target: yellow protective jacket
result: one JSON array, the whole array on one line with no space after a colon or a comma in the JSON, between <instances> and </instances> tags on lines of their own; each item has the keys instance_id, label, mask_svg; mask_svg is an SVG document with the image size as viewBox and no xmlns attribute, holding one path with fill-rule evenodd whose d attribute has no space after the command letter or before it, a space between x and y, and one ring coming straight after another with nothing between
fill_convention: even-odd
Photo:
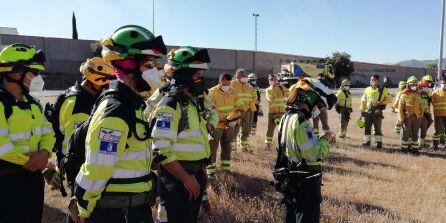
<instances>
[{"instance_id":1,"label":"yellow protective jacket","mask_svg":"<svg viewBox=\"0 0 446 223\"><path fill-rule=\"evenodd\" d=\"M433 107L434 112L434 116L446 116L446 90L444 89L437 89L432 93L431 100Z\"/></svg>"},{"instance_id":2,"label":"yellow protective jacket","mask_svg":"<svg viewBox=\"0 0 446 223\"><path fill-rule=\"evenodd\" d=\"M181 161L203 161L208 159L210 155L210 148L207 127L206 128L207 121L201 116L197 107L189 96L182 91L171 92L160 101L155 111L155 119L150 123L154 123L152 132L153 144L153 150L161 157L160 161L163 166L176 160Z\"/></svg>"},{"instance_id":3,"label":"yellow protective jacket","mask_svg":"<svg viewBox=\"0 0 446 223\"><path fill-rule=\"evenodd\" d=\"M429 91L425 92L422 91L421 93L420 91L420 95L422 99L422 103L424 108L424 113L430 113L431 97L431 95Z\"/></svg>"},{"instance_id":4,"label":"yellow protective jacket","mask_svg":"<svg viewBox=\"0 0 446 223\"><path fill-rule=\"evenodd\" d=\"M400 100L402 92L404 91L402 90L398 90L396 93L394 103L393 101L392 108L396 110L397 110L399 105Z\"/></svg>"},{"instance_id":5,"label":"yellow protective jacket","mask_svg":"<svg viewBox=\"0 0 446 223\"><path fill-rule=\"evenodd\" d=\"M81 83L77 83L68 89L67 90L64 95L58 97L64 97L60 100L62 100L58 116L58 126L53 126L54 130L57 127L60 132L61 136L57 136L58 134L55 135L58 137L62 137L62 141L58 139L56 144L62 143L54 146L61 148L62 155L67 155L67 144L70 137L74 129L84 122L89 118L92 109L97 97L90 94L79 84Z\"/></svg>"},{"instance_id":6,"label":"yellow protective jacket","mask_svg":"<svg viewBox=\"0 0 446 223\"><path fill-rule=\"evenodd\" d=\"M0 160L19 165L24 165L29 159L29 157L23 154L30 152L34 152L42 150L47 150L51 157L51 153L55 140L54 132L51 125L45 117L42 111L40 103L36 99L29 95L24 95L20 102L16 101L15 97L2 87L0 87Z\"/></svg>"},{"instance_id":7,"label":"yellow protective jacket","mask_svg":"<svg viewBox=\"0 0 446 223\"><path fill-rule=\"evenodd\" d=\"M251 88L251 93L250 106L250 110L254 112L255 111L257 111L257 107L256 107L258 104L259 103L257 91L255 88L250 85L249 85Z\"/></svg>"},{"instance_id":8,"label":"yellow protective jacket","mask_svg":"<svg viewBox=\"0 0 446 223\"><path fill-rule=\"evenodd\" d=\"M237 106L235 106L236 99L235 95L234 90L230 88L227 92L225 92L221 90L219 85L218 85L216 86L215 86L209 90L209 95L215 104L217 110L219 123L218 121L217 128L220 129L228 129L229 127L224 124L225 120L227 120L231 121L236 119L240 117L241 116L241 112L239 110Z\"/></svg>"},{"instance_id":9,"label":"yellow protective jacket","mask_svg":"<svg viewBox=\"0 0 446 223\"><path fill-rule=\"evenodd\" d=\"M243 111L247 111L252 108L253 93L253 89L249 84L245 83L243 83L237 80L233 80L231 83L231 87L234 89L236 97L236 103L235 105L241 109Z\"/></svg>"},{"instance_id":10,"label":"yellow protective jacket","mask_svg":"<svg viewBox=\"0 0 446 223\"><path fill-rule=\"evenodd\" d=\"M378 87L374 87L370 86L365 89L365 90L361 98L360 111L363 112L367 110L373 108L372 103L377 102L379 97L379 92L380 86ZM387 105L391 103L392 101L387 88L384 88L383 91L380 101L382 105Z\"/></svg>"},{"instance_id":11,"label":"yellow protective jacket","mask_svg":"<svg viewBox=\"0 0 446 223\"><path fill-rule=\"evenodd\" d=\"M266 98L268 102L269 106L269 113L274 113L272 114L280 113L284 113L285 111L286 106L285 102L289 94L289 91L285 87L277 85L273 85L275 86L271 86L266 89Z\"/></svg>"},{"instance_id":12,"label":"yellow protective jacket","mask_svg":"<svg viewBox=\"0 0 446 223\"><path fill-rule=\"evenodd\" d=\"M116 193L141 193L151 191L152 185L149 176L151 169L152 156L151 143L149 139L149 126L143 113L145 105L142 99L132 89L116 80L110 83L110 88L106 91L105 95L95 111L88 129L85 145L86 153L86 158L76 178L77 187L75 189L75 195L78 201L78 209L81 217L89 217L105 189L109 197Z\"/></svg>"},{"instance_id":13,"label":"yellow protective jacket","mask_svg":"<svg viewBox=\"0 0 446 223\"><path fill-rule=\"evenodd\" d=\"M413 92L408 90L404 90L406 91L402 92L398 108L399 120L403 121L410 116L414 114L415 114L417 118L422 118L424 113L424 108L421 96L420 96L419 92Z\"/></svg>"},{"instance_id":14,"label":"yellow protective jacket","mask_svg":"<svg viewBox=\"0 0 446 223\"><path fill-rule=\"evenodd\" d=\"M352 108L352 99L351 95L349 91L343 91L341 88L337 93L337 105L341 107L350 108Z\"/></svg>"}]
</instances>

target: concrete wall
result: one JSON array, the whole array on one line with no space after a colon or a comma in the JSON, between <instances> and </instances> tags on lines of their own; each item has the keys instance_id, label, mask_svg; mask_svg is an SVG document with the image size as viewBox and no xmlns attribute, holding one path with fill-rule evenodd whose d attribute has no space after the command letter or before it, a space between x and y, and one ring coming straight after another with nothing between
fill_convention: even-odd
<instances>
[{"instance_id":1,"label":"concrete wall","mask_svg":"<svg viewBox=\"0 0 446 223\"><path fill-rule=\"evenodd\" d=\"M68 87L75 80L80 79L79 68L80 64L88 58L93 56L90 49L90 44L96 41L91 40L78 40L30 36L12 35L5 35L0 35L0 48L13 43L23 43L35 46L36 48L44 50L46 54L48 65L47 67L46 84L47 89L62 89ZM318 63L321 58L295 55L265 52L259 52L240 50L221 49L209 48L209 54L211 58L210 69L206 74L209 85L215 84L220 73L224 72L233 73L238 68L243 68L251 72L255 72L260 78L259 83L265 87L267 83L266 77L270 73L276 73L280 72L281 64L290 62L313 63ZM384 76L388 76L393 83L397 83L402 79L407 79L408 76L415 75L419 77L430 72L425 69L393 66L358 62L354 62L355 70L351 77L352 83L360 85L369 83L370 75L377 74ZM175 46L168 46L168 50L172 49ZM165 58L160 61L165 63Z\"/></svg>"}]
</instances>

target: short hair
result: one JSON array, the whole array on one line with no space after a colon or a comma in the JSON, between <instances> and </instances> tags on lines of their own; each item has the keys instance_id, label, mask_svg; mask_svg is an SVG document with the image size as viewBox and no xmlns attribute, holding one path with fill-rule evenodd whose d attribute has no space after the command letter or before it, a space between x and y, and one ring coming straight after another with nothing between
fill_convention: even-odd
<instances>
[{"instance_id":1,"label":"short hair","mask_svg":"<svg viewBox=\"0 0 446 223\"><path fill-rule=\"evenodd\" d=\"M238 77L240 73L245 72L246 74L246 70L242 68L238 68L240 69L237 69L234 76L237 77Z\"/></svg>"},{"instance_id":2,"label":"short hair","mask_svg":"<svg viewBox=\"0 0 446 223\"><path fill-rule=\"evenodd\" d=\"M378 80L380 80L380 76L378 74L374 74L373 76L372 74L372 78Z\"/></svg>"},{"instance_id":3,"label":"short hair","mask_svg":"<svg viewBox=\"0 0 446 223\"><path fill-rule=\"evenodd\" d=\"M225 80L229 81L232 80L232 75L231 75L228 73L221 73L219 77L219 82L223 81L221 80Z\"/></svg>"}]
</instances>

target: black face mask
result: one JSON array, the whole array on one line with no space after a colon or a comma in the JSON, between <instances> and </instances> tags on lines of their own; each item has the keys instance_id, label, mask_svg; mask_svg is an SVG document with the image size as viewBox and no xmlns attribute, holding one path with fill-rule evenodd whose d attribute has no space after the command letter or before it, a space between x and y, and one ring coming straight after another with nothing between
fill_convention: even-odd
<instances>
[{"instance_id":1,"label":"black face mask","mask_svg":"<svg viewBox=\"0 0 446 223\"><path fill-rule=\"evenodd\" d=\"M151 90L151 88L149 84L142 78L141 74L136 74L134 78L134 79L136 83L136 87L140 92L149 91Z\"/></svg>"},{"instance_id":2,"label":"black face mask","mask_svg":"<svg viewBox=\"0 0 446 223\"><path fill-rule=\"evenodd\" d=\"M191 80L191 85L189 85L194 87L189 88L190 92L194 95L202 95L205 89L204 77L195 80Z\"/></svg>"}]
</instances>

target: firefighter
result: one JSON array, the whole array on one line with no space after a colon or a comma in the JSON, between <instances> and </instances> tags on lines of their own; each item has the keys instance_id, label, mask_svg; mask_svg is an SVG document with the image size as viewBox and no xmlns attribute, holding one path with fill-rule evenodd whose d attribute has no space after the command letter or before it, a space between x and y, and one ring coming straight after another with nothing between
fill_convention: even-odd
<instances>
[{"instance_id":1,"label":"firefighter","mask_svg":"<svg viewBox=\"0 0 446 223\"><path fill-rule=\"evenodd\" d=\"M336 112L339 113L340 125L340 129L339 138L345 138L347 134L347 129L350 118L351 113L353 112L352 107L352 97L350 91L350 85L351 87L350 81L346 79L341 82L341 86L337 93L337 95Z\"/></svg>"},{"instance_id":2,"label":"firefighter","mask_svg":"<svg viewBox=\"0 0 446 223\"><path fill-rule=\"evenodd\" d=\"M420 148L424 147L428 147L428 146L425 142L426 134L427 136L427 131L433 122L433 120L432 115L430 110L432 89L434 84L433 79L430 75L425 75L422 79L419 84L419 87L422 100L424 109L424 113L421 124L419 142Z\"/></svg>"},{"instance_id":3,"label":"firefighter","mask_svg":"<svg viewBox=\"0 0 446 223\"><path fill-rule=\"evenodd\" d=\"M204 75L203 70L207 70L210 60L206 49L199 49L187 46L174 49L168 55L168 61L164 68L167 75L171 75L171 91L159 103L155 111L155 117L152 121L153 125L152 137L155 156L154 161L161 164L160 172L161 182L161 202L165 205L168 222L196 222L199 212L206 183L206 167L211 154L208 136L207 122L203 103L199 99L204 93Z\"/></svg>"},{"instance_id":4,"label":"firefighter","mask_svg":"<svg viewBox=\"0 0 446 223\"><path fill-rule=\"evenodd\" d=\"M374 128L374 135L376 144L378 149L382 147L382 137L381 124L384 117L383 114L383 110L385 110L387 104L391 103L391 99L389 95L388 90L385 86L379 85L380 75L372 75L370 83L371 86L367 87L364 92L361 98L360 111L362 116L365 117L365 130L363 146L370 146L372 135L371 137L372 124Z\"/></svg>"},{"instance_id":5,"label":"firefighter","mask_svg":"<svg viewBox=\"0 0 446 223\"><path fill-rule=\"evenodd\" d=\"M50 107L46 106L45 112L48 119L51 123L55 132L56 138L56 142L54 146L54 150L57 156L57 166L60 167L62 158L67 154L67 144L71 134L75 128L88 119L92 110L94 103L101 92L108 88L108 85L111 80L116 78L111 64L104 61L99 57L95 57L90 59L89 59L80 66L80 71L83 75L83 79L82 82L77 82L58 97L55 104ZM44 171L45 179L52 189L60 189L61 178L60 174L54 174L55 172L53 168L49 168ZM73 188L73 182L69 182L69 186ZM55 170L59 172L59 167ZM45 175L45 171L49 173Z\"/></svg>"},{"instance_id":6,"label":"firefighter","mask_svg":"<svg viewBox=\"0 0 446 223\"><path fill-rule=\"evenodd\" d=\"M256 98L255 103L255 107L256 109L254 113L253 113L251 129L251 135L255 135L257 126L258 117L263 117L263 113L262 109L260 105L261 102L260 89L257 83L257 78L256 74L252 73L251 72L248 76L250 86L256 91L254 92L256 97L252 97L255 98Z\"/></svg>"},{"instance_id":7,"label":"firefighter","mask_svg":"<svg viewBox=\"0 0 446 223\"><path fill-rule=\"evenodd\" d=\"M415 155L419 155L419 149L420 147L418 139L419 135L419 131L424 113L424 108L422 100L418 90L418 81L416 77L412 76L407 80L407 87L401 94L400 103L399 101L398 109L399 125L403 127L403 133L401 147L402 152L409 152Z\"/></svg>"},{"instance_id":8,"label":"firefighter","mask_svg":"<svg viewBox=\"0 0 446 223\"><path fill-rule=\"evenodd\" d=\"M24 44L13 44L5 47L0 53L0 183L0 223L13 223L17 222L28 223L41 222L44 200L44 181L41 171L47 166L48 160L52 154L52 150L55 140L53 129L43 114L40 102L29 94L30 87L36 80L43 82L39 72L44 70L45 62L45 57L44 53Z\"/></svg>"},{"instance_id":9,"label":"firefighter","mask_svg":"<svg viewBox=\"0 0 446 223\"><path fill-rule=\"evenodd\" d=\"M276 125L278 124L281 118L285 111L285 107L286 107L285 103L289 90L279 84L277 76L274 74L270 74L268 78L270 86L266 90L266 98L268 102L269 107L268 116L268 123L265 141L265 148L270 148L273 140L273 137Z\"/></svg>"},{"instance_id":10,"label":"firefighter","mask_svg":"<svg viewBox=\"0 0 446 223\"><path fill-rule=\"evenodd\" d=\"M393 103L391 108L393 113L398 113L398 105L400 100L401 94L406 88L407 82L404 80L403 80L399 82L398 86L398 90L396 93L395 100ZM398 134L400 134L401 130L401 125L400 127L399 122L397 119L397 121L394 128L394 132Z\"/></svg>"},{"instance_id":11,"label":"firefighter","mask_svg":"<svg viewBox=\"0 0 446 223\"><path fill-rule=\"evenodd\" d=\"M286 222L319 222L320 214L320 205L322 201L321 191L322 179L322 163L329 153L330 144L335 143L335 134L330 131L325 132L323 136L319 138L314 134L311 119L320 114L320 109L324 107L331 108L336 102L336 96L325 85L321 84L318 80L309 78L304 78L290 88L290 95L286 102L287 106L287 110L279 125L279 147L277 160L273 174L276 181L275 189L284 194L284 199L287 210L286 213Z\"/></svg>"},{"instance_id":12,"label":"firefighter","mask_svg":"<svg viewBox=\"0 0 446 223\"><path fill-rule=\"evenodd\" d=\"M219 121L216 128L213 129L213 138L210 142L211 154L211 164L207 168L207 173L209 178L214 178L216 170L216 157L219 144L221 148L221 164L222 170L230 172L231 168L231 150L232 152L231 144L234 132L234 128L241 114L240 110L235 105L235 93L230 87L230 83L232 79L231 75L227 73L222 73L219 78L219 84L209 90L209 94L215 104L219 117Z\"/></svg>"},{"instance_id":13,"label":"firefighter","mask_svg":"<svg viewBox=\"0 0 446 223\"><path fill-rule=\"evenodd\" d=\"M331 129L330 128L328 124L328 113L326 108L324 108L320 110L321 114L320 115L313 119L314 130L316 135L319 135L319 121L321 122L323 131L327 131ZM330 84L326 75L322 73L319 73L317 76L320 82L326 86L329 87Z\"/></svg>"},{"instance_id":14,"label":"firefighter","mask_svg":"<svg viewBox=\"0 0 446 223\"><path fill-rule=\"evenodd\" d=\"M129 25L118 28L110 37L101 40L103 48L102 53L104 60L111 63L118 79L109 83L109 88L103 95L91 119L86 136L85 142L86 146L85 161L76 177L75 194L81 222L152 222L151 212L148 206L152 184L150 177L152 158L152 152L149 139L149 125L143 113L145 105L139 93L152 90L151 84L158 82L159 77L151 66L167 52L161 36L156 37L148 30L143 27L134 25Z\"/></svg>"},{"instance_id":15,"label":"firefighter","mask_svg":"<svg viewBox=\"0 0 446 223\"><path fill-rule=\"evenodd\" d=\"M446 79L443 79L440 84L440 88L435 90L432 94L431 98L434 114L434 123L435 131L432 138L433 138L433 149L438 151L439 147L440 139L445 136L446 120L446 107L445 103L446 99Z\"/></svg>"},{"instance_id":16,"label":"firefighter","mask_svg":"<svg viewBox=\"0 0 446 223\"><path fill-rule=\"evenodd\" d=\"M240 123L235 127L234 134L233 145L233 149L235 149L236 140L240 140L239 141L242 151L247 152L251 151L248 146L248 139L250 134L250 130L251 126L250 125L252 105L253 89L249 84L248 73L243 69L238 69L235 73L234 78L231 82L231 88L233 88L236 95L236 105L242 112ZM240 137L238 136L240 132Z\"/></svg>"}]
</instances>

